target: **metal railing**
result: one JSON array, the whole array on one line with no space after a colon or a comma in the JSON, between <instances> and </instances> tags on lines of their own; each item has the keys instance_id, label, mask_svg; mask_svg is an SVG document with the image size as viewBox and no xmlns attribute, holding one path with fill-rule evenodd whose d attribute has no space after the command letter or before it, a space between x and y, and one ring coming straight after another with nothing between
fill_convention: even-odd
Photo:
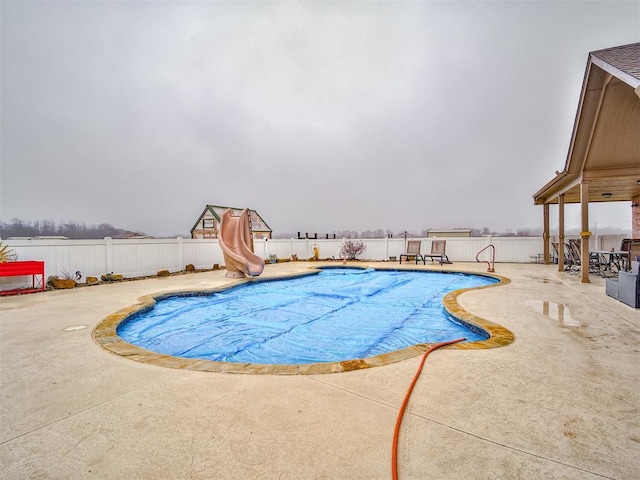
<instances>
[{"instance_id":1,"label":"metal railing","mask_svg":"<svg viewBox=\"0 0 640 480\"><path fill-rule=\"evenodd\" d=\"M483 261L487 263L488 267L488 268L487 272L491 273L495 272L495 247L493 244L489 244L479 251L476 255L476 261L478 262L482 262L479 258L480 254L484 252L485 250L490 249L491 249L492 253L491 254L491 262L485 260Z\"/></svg>"}]
</instances>

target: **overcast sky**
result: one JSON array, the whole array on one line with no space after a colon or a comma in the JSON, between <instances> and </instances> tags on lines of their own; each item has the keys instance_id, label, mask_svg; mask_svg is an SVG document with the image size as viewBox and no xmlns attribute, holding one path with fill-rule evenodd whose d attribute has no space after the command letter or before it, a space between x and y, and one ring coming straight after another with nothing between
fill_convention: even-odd
<instances>
[{"instance_id":1,"label":"overcast sky","mask_svg":"<svg viewBox=\"0 0 640 480\"><path fill-rule=\"evenodd\" d=\"M104 223L157 236L187 234L206 204L256 208L275 233L373 229L410 230L462 227L502 230L542 226L542 207L533 206L532 195L564 167L589 51L640 41L640 1L312 2L197 2L175 1L114 2L88 1L1 2L1 118L0 219L79 221L89 225ZM628 203L591 208L591 224L631 227L631 213ZM570 209L569 223L580 225Z\"/></svg>"}]
</instances>

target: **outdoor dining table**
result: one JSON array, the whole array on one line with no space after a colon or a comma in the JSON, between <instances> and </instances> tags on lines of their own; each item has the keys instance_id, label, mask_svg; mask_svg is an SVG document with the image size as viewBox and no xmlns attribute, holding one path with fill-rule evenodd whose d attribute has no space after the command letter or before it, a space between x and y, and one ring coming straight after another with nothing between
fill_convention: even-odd
<instances>
[{"instance_id":1,"label":"outdoor dining table","mask_svg":"<svg viewBox=\"0 0 640 480\"><path fill-rule=\"evenodd\" d=\"M613 275L617 276L618 272L624 269L626 259L629 253L625 251L593 250L589 254L596 254L600 260L600 270L605 275L607 271Z\"/></svg>"}]
</instances>

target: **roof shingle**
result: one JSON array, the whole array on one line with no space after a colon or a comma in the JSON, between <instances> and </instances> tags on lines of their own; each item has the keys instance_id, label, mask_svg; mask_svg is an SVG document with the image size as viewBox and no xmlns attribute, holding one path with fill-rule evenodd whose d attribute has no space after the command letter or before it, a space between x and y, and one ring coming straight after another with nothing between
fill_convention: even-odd
<instances>
[{"instance_id":1,"label":"roof shingle","mask_svg":"<svg viewBox=\"0 0 640 480\"><path fill-rule=\"evenodd\" d=\"M619 46L590 52L590 54L618 70L634 78L640 82L640 43L635 43L627 45Z\"/></svg>"}]
</instances>

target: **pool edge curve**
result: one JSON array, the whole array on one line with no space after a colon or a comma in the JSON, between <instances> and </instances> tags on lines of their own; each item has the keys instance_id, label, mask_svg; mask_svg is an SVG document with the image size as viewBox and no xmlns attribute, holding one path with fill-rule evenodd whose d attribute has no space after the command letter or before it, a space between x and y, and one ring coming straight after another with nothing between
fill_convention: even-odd
<instances>
[{"instance_id":1,"label":"pool edge curve","mask_svg":"<svg viewBox=\"0 0 640 480\"><path fill-rule=\"evenodd\" d=\"M249 282L261 282L287 279L317 274L322 270L311 266L310 271L267 278L246 279L234 281L222 287L196 290L175 290L145 295L138 298L138 303L121 309L106 317L95 326L92 332L93 341L105 350L113 354L142 363L168 368L207 372L246 374L260 374L293 375L338 373L364 369L386 365L422 355L432 344L428 343L409 346L401 349L370 357L331 362L303 364L262 364L225 362L177 357L150 351L124 341L117 333L118 326L127 318L141 311L152 308L158 300L173 296L205 295L227 290ZM493 273L489 274L456 270L441 273L458 273L496 278L498 283L477 287L455 290L446 294L442 301L445 310L463 324L471 325L488 333L490 338L474 342L453 344L442 348L454 350L470 350L494 348L505 346L513 342L515 337L511 331L500 325L475 315L463 308L457 301L458 296L466 292L501 286L511 283L510 279ZM398 270L394 268L374 267L379 270Z\"/></svg>"}]
</instances>

